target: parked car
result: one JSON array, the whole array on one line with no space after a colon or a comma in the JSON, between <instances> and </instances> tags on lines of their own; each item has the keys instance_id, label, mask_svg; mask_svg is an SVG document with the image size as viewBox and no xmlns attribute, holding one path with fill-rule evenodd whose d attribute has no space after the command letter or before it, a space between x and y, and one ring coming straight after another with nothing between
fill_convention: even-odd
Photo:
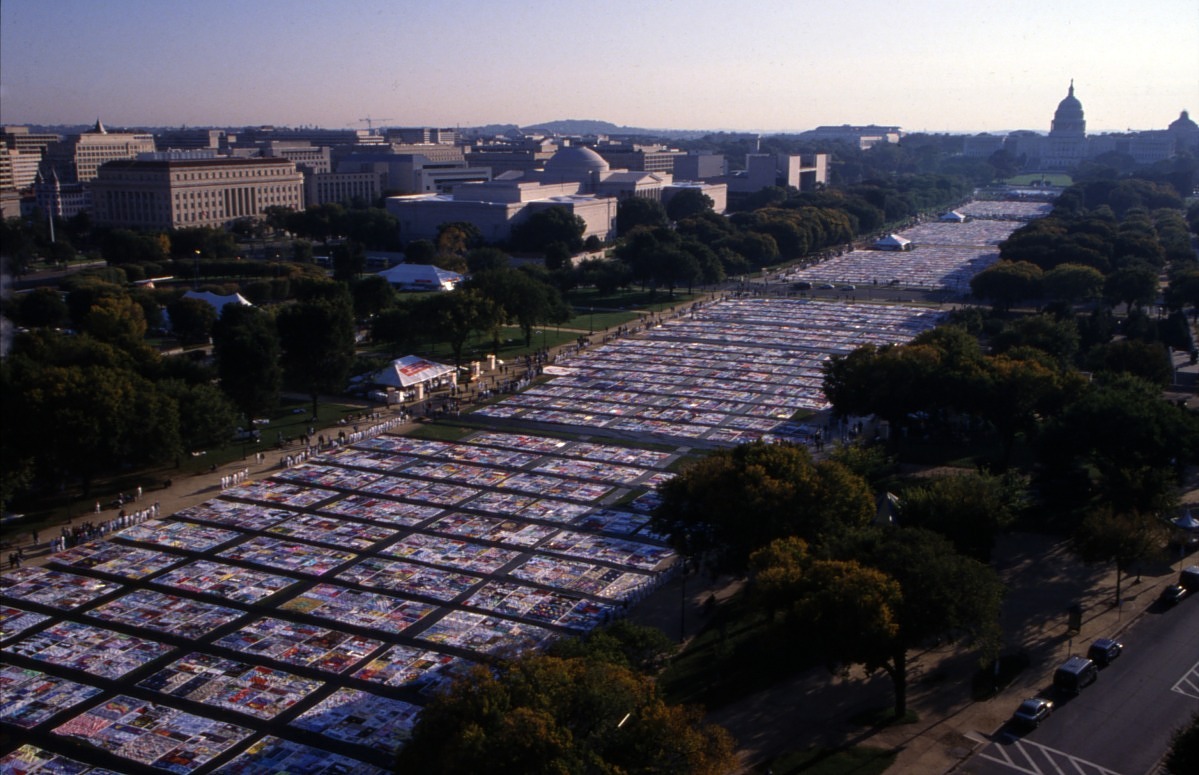
<instances>
[{"instance_id":1,"label":"parked car","mask_svg":"<svg viewBox=\"0 0 1199 775\"><path fill-rule=\"evenodd\" d=\"M812 289L812 283L805 281L798 281L793 284L793 289L801 291L810 290Z\"/></svg>"},{"instance_id":2,"label":"parked car","mask_svg":"<svg viewBox=\"0 0 1199 775\"><path fill-rule=\"evenodd\" d=\"M1109 665L1113 661L1122 654L1123 644L1113 639L1107 638L1095 640L1090 646L1087 653L1087 657L1101 667Z\"/></svg>"},{"instance_id":3,"label":"parked car","mask_svg":"<svg viewBox=\"0 0 1199 775\"><path fill-rule=\"evenodd\" d=\"M852 284L844 284L840 286L839 285L839 289L845 291L852 291L856 290L856 286Z\"/></svg>"},{"instance_id":4,"label":"parked car","mask_svg":"<svg viewBox=\"0 0 1199 775\"><path fill-rule=\"evenodd\" d=\"M1096 665L1090 658L1076 656L1068 659L1056 669L1053 678L1053 684L1056 689L1069 694L1079 694L1081 690L1095 681L1098 676L1098 669Z\"/></svg>"},{"instance_id":5,"label":"parked car","mask_svg":"<svg viewBox=\"0 0 1199 775\"><path fill-rule=\"evenodd\" d=\"M823 283L818 286L818 289L825 290L830 290L835 289L835 285L828 283Z\"/></svg>"},{"instance_id":6,"label":"parked car","mask_svg":"<svg viewBox=\"0 0 1199 775\"><path fill-rule=\"evenodd\" d=\"M1016 725L1029 728L1035 728L1051 714L1054 708L1054 703L1048 699L1036 697L1023 700L1013 715L1011 720Z\"/></svg>"},{"instance_id":7,"label":"parked car","mask_svg":"<svg viewBox=\"0 0 1199 775\"><path fill-rule=\"evenodd\" d=\"M1168 605L1174 605L1181 601L1187 594L1186 588L1179 584L1173 584L1164 588L1160 594L1159 600Z\"/></svg>"},{"instance_id":8,"label":"parked car","mask_svg":"<svg viewBox=\"0 0 1199 775\"><path fill-rule=\"evenodd\" d=\"M1193 565L1185 568L1180 572L1178 584L1190 592L1194 592L1199 590L1199 565Z\"/></svg>"}]
</instances>

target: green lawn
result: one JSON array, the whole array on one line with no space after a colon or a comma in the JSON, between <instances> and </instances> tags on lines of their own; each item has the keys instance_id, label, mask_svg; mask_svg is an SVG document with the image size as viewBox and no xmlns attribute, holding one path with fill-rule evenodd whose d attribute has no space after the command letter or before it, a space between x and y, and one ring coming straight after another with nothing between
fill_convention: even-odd
<instances>
[{"instance_id":1,"label":"green lawn","mask_svg":"<svg viewBox=\"0 0 1199 775\"><path fill-rule=\"evenodd\" d=\"M267 452L269 461L286 453L276 447L278 436L295 439L311 425L321 429L334 425L345 416L366 411L361 407L337 403L321 403L318 408L318 422L311 422L311 402L283 399L277 411L270 416L270 424L259 427L261 439L258 443L230 442L220 446L188 451L203 452L197 455L185 454L180 457L178 467L171 465L143 469L93 482L90 494L85 499L76 484L65 493L22 506L21 510L28 514L28 529L36 529L90 511L89 505L97 501L107 505L118 493L131 491L140 485L148 492L161 487L166 480L189 476L245 458L250 460L257 451Z\"/></svg>"},{"instance_id":2,"label":"green lawn","mask_svg":"<svg viewBox=\"0 0 1199 775\"><path fill-rule=\"evenodd\" d=\"M565 300L577 310L585 311L589 308L619 310L659 311L684 304L688 304L704 295L699 293L687 293L685 289L677 289L672 297L664 290L659 290L655 293L639 290L621 290L608 294L603 294L594 288L580 288L565 294Z\"/></svg>"},{"instance_id":3,"label":"green lawn","mask_svg":"<svg viewBox=\"0 0 1199 775\"><path fill-rule=\"evenodd\" d=\"M775 636L764 616L749 605L741 595L718 606L704 630L691 641L685 651L677 655L658 678L658 683L668 701L679 703L698 703L714 708L753 694L814 663L797 643Z\"/></svg>"},{"instance_id":4,"label":"green lawn","mask_svg":"<svg viewBox=\"0 0 1199 775\"><path fill-rule=\"evenodd\" d=\"M1071 176L1063 173L1027 173L1010 178L1005 181L1008 185L1027 186L1035 182L1044 181L1047 185L1066 187L1072 185L1072 180Z\"/></svg>"}]
</instances>

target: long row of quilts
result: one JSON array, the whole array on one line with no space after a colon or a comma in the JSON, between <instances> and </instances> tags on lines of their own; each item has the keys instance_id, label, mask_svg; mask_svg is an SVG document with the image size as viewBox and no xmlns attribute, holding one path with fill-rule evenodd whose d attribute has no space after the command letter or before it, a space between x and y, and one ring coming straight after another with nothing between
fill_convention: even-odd
<instances>
[{"instance_id":1,"label":"long row of quilts","mask_svg":"<svg viewBox=\"0 0 1199 775\"><path fill-rule=\"evenodd\" d=\"M975 218L962 222L929 221L896 233L911 243L913 249L901 251L862 250L845 253L812 266L787 272L781 278L784 282L805 281L814 283L855 284L855 293L879 285L895 285L912 288L943 289L960 294L969 292L969 282L972 277L998 260L997 246L1028 219L1046 214L1045 203L989 202L973 202L959 209L960 213Z\"/></svg>"},{"instance_id":2,"label":"long row of quilts","mask_svg":"<svg viewBox=\"0 0 1199 775\"><path fill-rule=\"evenodd\" d=\"M513 399L480 409L477 413L487 417L578 427L590 427L727 443L740 443L770 435L790 434L789 421L800 410L816 411L828 406L823 391L823 364L833 355L847 353L864 344L901 344L936 325L942 317L938 311L922 307L870 304L846 304L804 299L724 299L655 328L638 338L617 340L558 362L562 374L548 383L532 387ZM543 463L538 469L555 472L572 469L568 461ZM595 477L580 463L574 466L575 475ZM617 468L617 482L627 483Z\"/></svg>"},{"instance_id":3,"label":"long row of quilts","mask_svg":"<svg viewBox=\"0 0 1199 775\"><path fill-rule=\"evenodd\" d=\"M404 743L431 693L494 656L516 654L607 622L658 584L674 558L661 539L649 533L646 514L605 505L609 499L645 492L668 476L674 453L497 431L454 443L380 436L222 491L220 497L59 553L46 565L0 572L0 726L37 733L37 744L0 752L3 772L108 772L138 766L165 772L385 772L395 749Z\"/></svg>"}]
</instances>

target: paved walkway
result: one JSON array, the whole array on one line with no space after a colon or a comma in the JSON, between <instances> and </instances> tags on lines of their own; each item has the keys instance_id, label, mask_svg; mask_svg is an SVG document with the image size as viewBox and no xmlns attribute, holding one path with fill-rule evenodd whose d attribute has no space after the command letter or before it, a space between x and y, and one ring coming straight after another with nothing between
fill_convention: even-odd
<instances>
[{"instance_id":1,"label":"paved walkway","mask_svg":"<svg viewBox=\"0 0 1199 775\"><path fill-rule=\"evenodd\" d=\"M1115 607L1115 571L1109 566L1089 566L1076 559L1063 540L1034 534L1013 534L998 541L995 566L1008 587L1001 618L1006 633L1001 653L1027 652L1032 664L1009 686L990 700L971 700L971 679L978 667L976 655L958 643L910 654L909 706L921 719L915 724L879 729L851 725L847 719L858 713L891 705L893 701L891 682L885 674L866 675L859 667L835 676L823 668L813 669L766 690L708 713L708 720L726 727L736 738L745 773L761 773L772 757L811 746L836 747L859 744L899 750L898 758L890 773L949 773L1006 721L1021 700L1049 686L1053 669L1070 654L1083 652L1094 638L1119 635L1136 623L1164 586L1175 581L1181 565L1195 563L1195 557L1148 567L1138 582L1135 574L1122 581L1123 605ZM630 614L635 622L657 626L673 638L692 638L705 623L704 604L710 594L722 602L741 588L741 581L724 577L713 582L694 573L685 579L676 576ZM1083 609L1082 629L1074 635L1067 630L1067 609L1077 602Z\"/></svg>"}]
</instances>

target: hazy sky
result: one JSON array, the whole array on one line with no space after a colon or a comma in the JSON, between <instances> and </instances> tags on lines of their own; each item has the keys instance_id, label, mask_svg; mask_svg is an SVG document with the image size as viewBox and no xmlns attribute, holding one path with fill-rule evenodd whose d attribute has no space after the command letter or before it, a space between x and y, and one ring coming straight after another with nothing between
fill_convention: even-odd
<instances>
[{"instance_id":1,"label":"hazy sky","mask_svg":"<svg viewBox=\"0 0 1199 775\"><path fill-rule=\"evenodd\" d=\"M365 128L368 115L392 126L466 126L497 122L525 125L557 119L602 119L625 125L660 128L797 131L823 124L897 124L907 131L1045 130L1072 77L1091 132L1163 128L1185 108L1199 117L1199 3L1194 0L916 0L419 0L0 0L0 123L88 124L99 117L108 125L302 125Z\"/></svg>"}]
</instances>

